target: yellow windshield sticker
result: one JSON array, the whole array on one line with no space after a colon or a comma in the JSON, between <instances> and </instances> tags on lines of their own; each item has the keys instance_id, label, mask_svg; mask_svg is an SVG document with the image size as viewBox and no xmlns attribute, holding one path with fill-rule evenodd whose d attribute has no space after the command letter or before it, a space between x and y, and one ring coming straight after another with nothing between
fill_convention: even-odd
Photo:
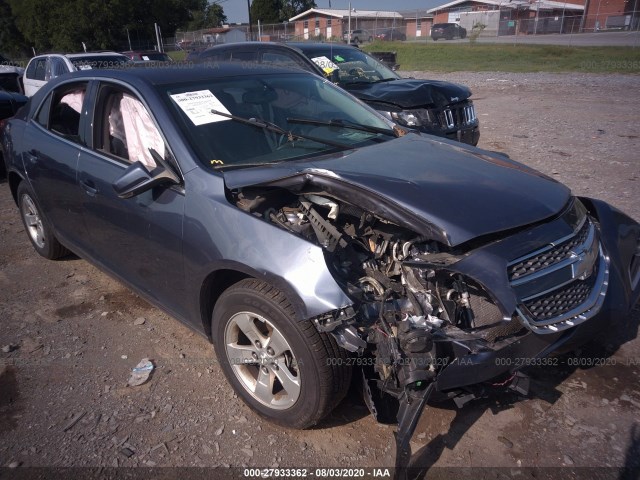
<instances>
[{"instance_id":1,"label":"yellow windshield sticker","mask_svg":"<svg viewBox=\"0 0 640 480\"><path fill-rule=\"evenodd\" d=\"M310 59L317 65L327 74L328 74L339 68L330 59L325 56L321 56Z\"/></svg>"}]
</instances>

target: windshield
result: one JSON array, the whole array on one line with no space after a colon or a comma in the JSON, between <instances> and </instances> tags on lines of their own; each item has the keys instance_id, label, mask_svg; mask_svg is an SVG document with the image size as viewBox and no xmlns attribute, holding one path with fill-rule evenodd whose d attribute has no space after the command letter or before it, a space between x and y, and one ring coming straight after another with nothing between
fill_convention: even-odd
<instances>
[{"instance_id":1,"label":"windshield","mask_svg":"<svg viewBox=\"0 0 640 480\"><path fill-rule=\"evenodd\" d=\"M359 83L375 83L383 81L395 80L401 77L374 58L363 52L354 48L333 48L331 44L327 44L326 49L320 49L306 50L302 48L304 54L320 67L326 74L333 74L339 85L343 86Z\"/></svg>"},{"instance_id":2,"label":"windshield","mask_svg":"<svg viewBox=\"0 0 640 480\"><path fill-rule=\"evenodd\" d=\"M178 124L195 150L201 162L212 168L225 168L230 166L257 165L287 161L386 141L393 137L392 124L361 102L324 79L310 74L285 73L211 79L203 82L158 87ZM214 114L212 110L226 115Z\"/></svg>"},{"instance_id":3,"label":"windshield","mask_svg":"<svg viewBox=\"0 0 640 480\"><path fill-rule=\"evenodd\" d=\"M123 55L97 55L93 56L85 56L73 58L74 57L68 58L77 70L101 69L122 68L131 63L131 60L127 57Z\"/></svg>"}]
</instances>

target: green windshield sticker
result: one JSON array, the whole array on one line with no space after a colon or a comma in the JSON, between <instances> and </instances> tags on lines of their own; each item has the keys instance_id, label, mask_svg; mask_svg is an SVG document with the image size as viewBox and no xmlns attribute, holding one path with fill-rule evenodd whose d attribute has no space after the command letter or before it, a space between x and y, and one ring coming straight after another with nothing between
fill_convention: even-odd
<instances>
[{"instance_id":1,"label":"green windshield sticker","mask_svg":"<svg viewBox=\"0 0 640 480\"><path fill-rule=\"evenodd\" d=\"M345 61L344 58L339 55L335 55L334 58L337 62L343 62Z\"/></svg>"}]
</instances>

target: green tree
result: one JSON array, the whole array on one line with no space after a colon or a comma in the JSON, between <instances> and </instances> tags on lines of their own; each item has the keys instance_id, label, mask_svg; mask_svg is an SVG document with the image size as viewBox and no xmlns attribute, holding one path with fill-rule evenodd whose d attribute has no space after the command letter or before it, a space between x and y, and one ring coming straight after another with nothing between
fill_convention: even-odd
<instances>
[{"instance_id":1,"label":"green tree","mask_svg":"<svg viewBox=\"0 0 640 480\"><path fill-rule=\"evenodd\" d=\"M312 8L316 8L316 4L314 0L283 0L280 13L280 21L287 21L291 18L303 12Z\"/></svg>"},{"instance_id":2,"label":"green tree","mask_svg":"<svg viewBox=\"0 0 640 480\"><path fill-rule=\"evenodd\" d=\"M124 48L127 44L127 29L138 38L145 39L151 43L156 43L154 23L158 23L164 37L173 36L178 28L184 28L198 16L206 26L217 25L226 20L222 7L215 3L210 5L206 0L58 0L54 2L50 0L0 0L0 48L8 53L21 45L35 48L37 52L50 51L81 52L84 44L91 50L112 48L113 49Z\"/></svg>"},{"instance_id":3,"label":"green tree","mask_svg":"<svg viewBox=\"0 0 640 480\"><path fill-rule=\"evenodd\" d=\"M205 6L204 8L192 11L192 18L187 27L188 30L195 30L218 27L227 22L227 18L221 5L215 2L211 3L207 5L205 0Z\"/></svg>"},{"instance_id":4,"label":"green tree","mask_svg":"<svg viewBox=\"0 0 640 480\"><path fill-rule=\"evenodd\" d=\"M282 0L253 0L251 7L251 19L254 24L259 20L263 24L279 23L281 20L280 14L282 6Z\"/></svg>"},{"instance_id":5,"label":"green tree","mask_svg":"<svg viewBox=\"0 0 640 480\"><path fill-rule=\"evenodd\" d=\"M311 8L315 8L316 4L314 0L253 0L251 7L251 17L253 24L259 20L263 23L280 23L286 21L295 16Z\"/></svg>"},{"instance_id":6,"label":"green tree","mask_svg":"<svg viewBox=\"0 0 640 480\"><path fill-rule=\"evenodd\" d=\"M12 56L20 56L25 54L26 48L23 36L17 28L15 22L15 17L8 2L5 0L0 0L0 52L2 52Z\"/></svg>"}]
</instances>

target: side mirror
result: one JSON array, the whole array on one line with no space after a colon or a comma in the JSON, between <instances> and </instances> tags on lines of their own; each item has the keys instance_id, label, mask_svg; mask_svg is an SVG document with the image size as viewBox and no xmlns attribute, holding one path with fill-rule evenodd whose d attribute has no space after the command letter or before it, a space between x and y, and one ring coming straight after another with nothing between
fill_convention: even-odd
<instances>
[{"instance_id":1,"label":"side mirror","mask_svg":"<svg viewBox=\"0 0 640 480\"><path fill-rule=\"evenodd\" d=\"M125 199L133 197L160 185L175 184L180 184L180 180L169 164L154 151L151 151L152 155L158 166L151 172L139 161L135 162L126 169L123 175L118 178L113 184L113 188L119 197Z\"/></svg>"}]
</instances>

